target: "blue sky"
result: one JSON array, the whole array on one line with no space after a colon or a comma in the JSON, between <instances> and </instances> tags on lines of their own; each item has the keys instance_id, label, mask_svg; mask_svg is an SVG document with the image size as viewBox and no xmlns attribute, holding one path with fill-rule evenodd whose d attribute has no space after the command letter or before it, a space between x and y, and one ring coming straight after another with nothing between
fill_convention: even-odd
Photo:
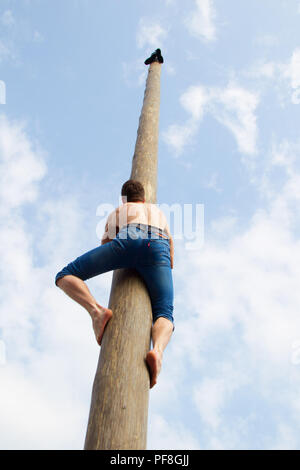
<instances>
[{"instance_id":1,"label":"blue sky","mask_svg":"<svg viewBox=\"0 0 300 470\"><path fill-rule=\"evenodd\" d=\"M165 352L163 368L157 385L150 391L148 449L299 449L300 335L299 254L300 144L298 132L300 95L300 0L272 0L244 2L213 0L121 1L71 0L2 0L0 6L0 78L6 87L6 100L0 104L1 292L0 303L1 401L1 449L82 449L84 440L92 385L99 352L87 313L53 285L55 274L69 261L99 244L97 207L104 203L118 205L121 185L129 178L147 70L144 60L159 46L166 62L162 65L158 181L158 204L204 204L204 246L197 251L186 250L185 240L175 240L174 279L175 296L174 311L176 330ZM112 272L86 282L101 305L108 302Z\"/></svg>"}]
</instances>

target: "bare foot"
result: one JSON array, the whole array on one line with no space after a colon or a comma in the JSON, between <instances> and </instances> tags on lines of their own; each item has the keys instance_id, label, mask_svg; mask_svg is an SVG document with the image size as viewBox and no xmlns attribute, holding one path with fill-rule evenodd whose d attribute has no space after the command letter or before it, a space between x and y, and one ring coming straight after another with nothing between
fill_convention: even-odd
<instances>
[{"instance_id":1,"label":"bare foot","mask_svg":"<svg viewBox=\"0 0 300 470\"><path fill-rule=\"evenodd\" d=\"M109 309L97 304L97 308L93 309L90 313L92 318L93 327L97 342L101 346L102 339L106 325L112 316L113 312Z\"/></svg>"},{"instance_id":2,"label":"bare foot","mask_svg":"<svg viewBox=\"0 0 300 470\"><path fill-rule=\"evenodd\" d=\"M158 351L153 349L147 353L146 360L147 363L150 369L150 390L157 382L157 378L160 372L162 364L162 353Z\"/></svg>"}]
</instances>

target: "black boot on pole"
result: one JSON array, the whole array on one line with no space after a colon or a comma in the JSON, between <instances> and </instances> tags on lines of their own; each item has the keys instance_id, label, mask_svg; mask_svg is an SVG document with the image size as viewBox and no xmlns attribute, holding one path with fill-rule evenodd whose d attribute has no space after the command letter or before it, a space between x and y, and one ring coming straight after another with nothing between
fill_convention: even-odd
<instances>
[{"instance_id":1,"label":"black boot on pole","mask_svg":"<svg viewBox=\"0 0 300 470\"><path fill-rule=\"evenodd\" d=\"M156 51L152 53L150 57L144 61L145 65L148 65L152 63L153 62L157 62L162 63L164 62L163 58L161 54L161 50L160 49L156 49Z\"/></svg>"}]
</instances>

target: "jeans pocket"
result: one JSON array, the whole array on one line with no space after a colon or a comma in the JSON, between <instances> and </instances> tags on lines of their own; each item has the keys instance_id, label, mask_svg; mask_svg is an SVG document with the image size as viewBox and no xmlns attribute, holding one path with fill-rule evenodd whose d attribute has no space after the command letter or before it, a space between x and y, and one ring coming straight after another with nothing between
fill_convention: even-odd
<instances>
[{"instance_id":1,"label":"jeans pocket","mask_svg":"<svg viewBox=\"0 0 300 470\"><path fill-rule=\"evenodd\" d=\"M169 246L165 241L154 239L149 239L145 241L146 243L146 251L145 262L150 265L163 265L170 266L170 250Z\"/></svg>"}]
</instances>

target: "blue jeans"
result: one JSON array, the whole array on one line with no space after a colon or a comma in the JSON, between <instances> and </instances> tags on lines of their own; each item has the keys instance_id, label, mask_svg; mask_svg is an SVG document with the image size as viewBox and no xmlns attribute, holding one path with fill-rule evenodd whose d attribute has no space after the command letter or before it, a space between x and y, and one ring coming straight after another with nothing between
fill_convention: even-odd
<instances>
[{"instance_id":1,"label":"blue jeans","mask_svg":"<svg viewBox=\"0 0 300 470\"><path fill-rule=\"evenodd\" d=\"M58 279L66 275L73 275L78 277L84 281L100 274L113 270L123 268L134 268L141 276L144 280L148 290L151 302L153 322L160 317L164 317L170 320L173 324L173 332L175 328L173 314L173 305L174 297L172 271L171 267L169 239L159 237L153 227L151 233L145 229L133 224L129 224L121 229L113 240L103 245L101 245L89 251L78 257L56 274L55 281L55 285Z\"/></svg>"}]
</instances>

